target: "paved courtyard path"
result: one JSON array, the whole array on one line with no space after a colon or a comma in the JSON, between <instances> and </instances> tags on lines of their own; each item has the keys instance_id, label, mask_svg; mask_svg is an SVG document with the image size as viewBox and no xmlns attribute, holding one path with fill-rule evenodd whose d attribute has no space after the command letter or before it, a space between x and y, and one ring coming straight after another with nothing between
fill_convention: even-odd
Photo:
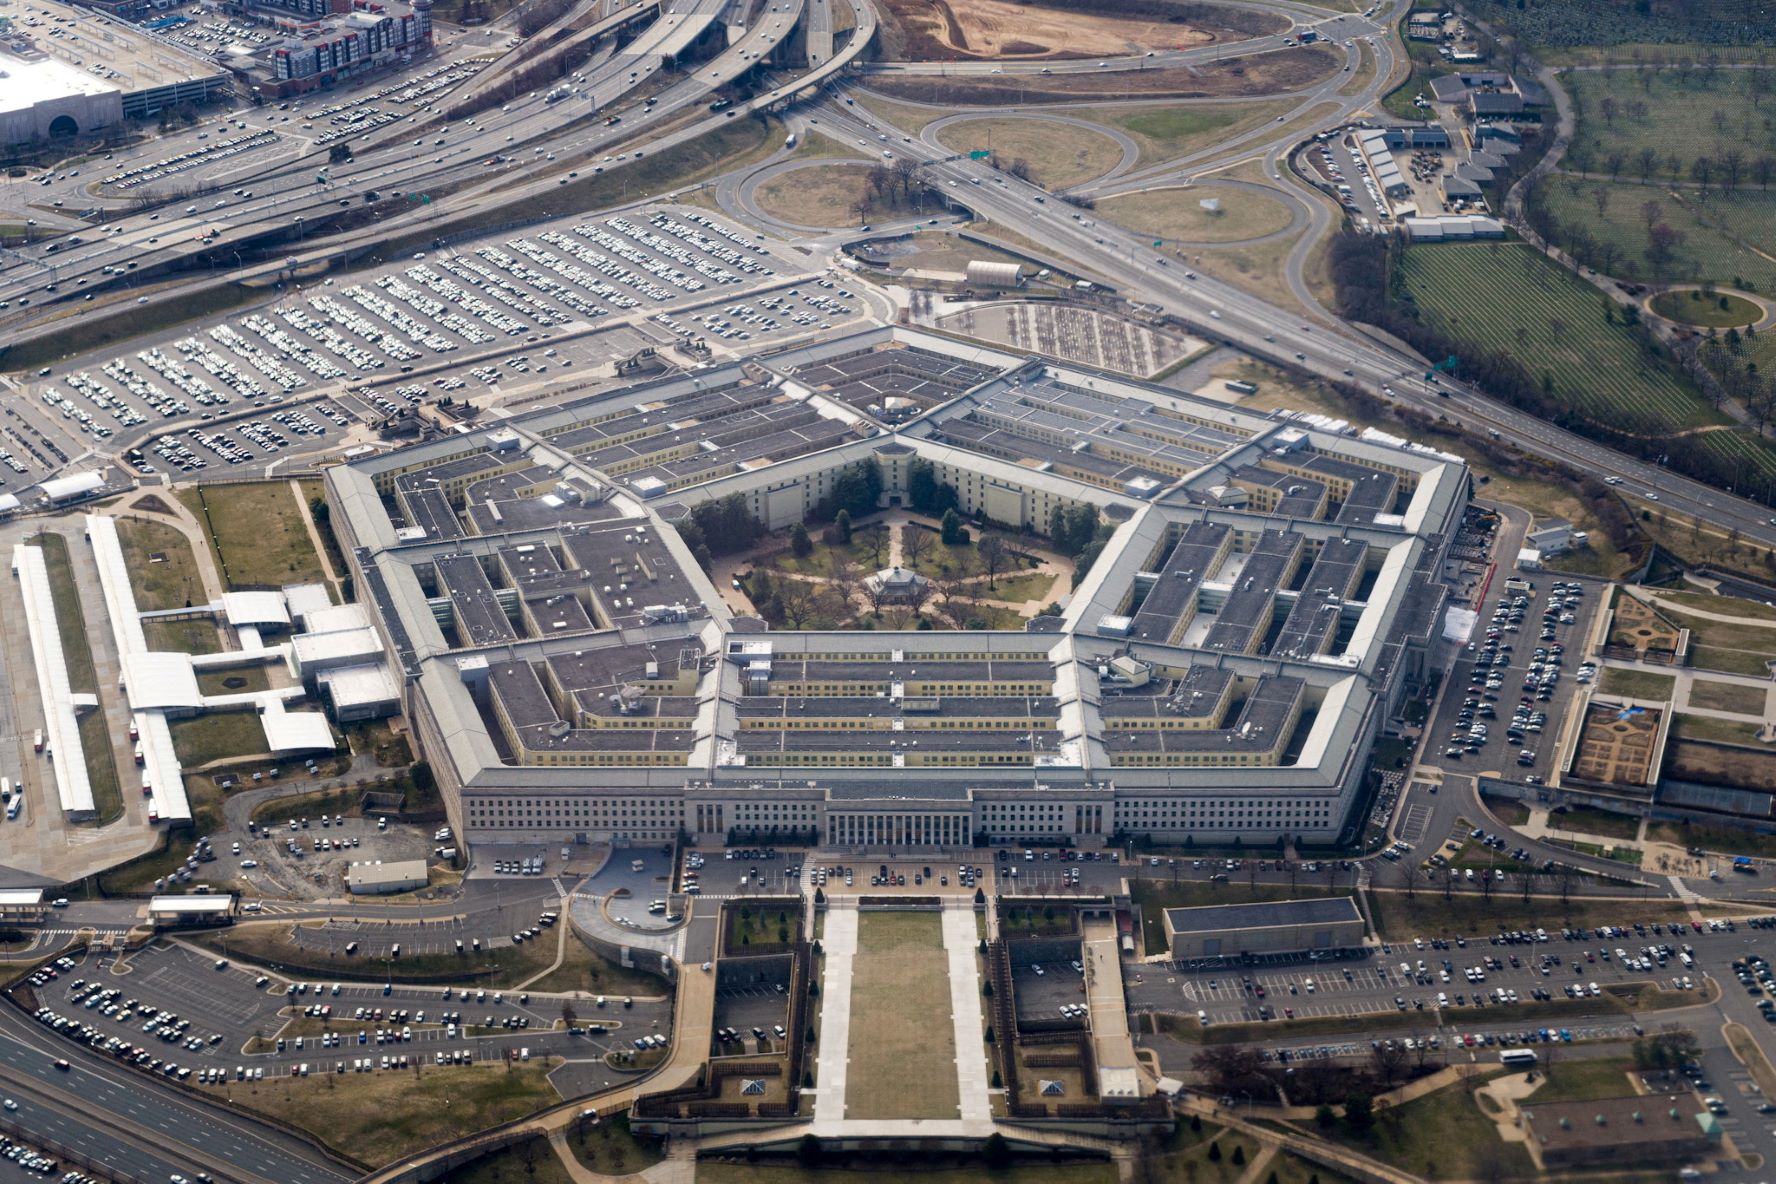
<instances>
[{"instance_id":1,"label":"paved courtyard path","mask_svg":"<svg viewBox=\"0 0 1776 1184\"><path fill-rule=\"evenodd\" d=\"M946 897L942 917L944 946L948 956L952 1018L957 1056L958 1091L961 1119L965 1122L973 1120L991 1121L986 1051L982 1039L981 997L976 962L978 936L972 904L965 899Z\"/></svg>"},{"instance_id":2,"label":"paved courtyard path","mask_svg":"<svg viewBox=\"0 0 1776 1184\"><path fill-rule=\"evenodd\" d=\"M830 900L823 932L822 1028L817 1061L817 1079L815 1095L815 1124L817 1129L841 1123L845 1115L845 1094L848 1058L853 962L857 950L859 913L853 901Z\"/></svg>"}]
</instances>

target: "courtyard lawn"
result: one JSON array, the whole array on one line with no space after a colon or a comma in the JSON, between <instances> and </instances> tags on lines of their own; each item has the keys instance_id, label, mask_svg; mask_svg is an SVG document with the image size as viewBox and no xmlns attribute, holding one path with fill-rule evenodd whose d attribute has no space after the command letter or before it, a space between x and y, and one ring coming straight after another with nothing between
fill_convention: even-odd
<instances>
[{"instance_id":1,"label":"courtyard lawn","mask_svg":"<svg viewBox=\"0 0 1776 1184\"><path fill-rule=\"evenodd\" d=\"M1767 687L1715 681L1697 678L1690 683L1689 705L1693 708L1722 711L1747 715L1759 715L1764 712L1767 696Z\"/></svg>"},{"instance_id":2,"label":"courtyard lawn","mask_svg":"<svg viewBox=\"0 0 1776 1184\"><path fill-rule=\"evenodd\" d=\"M385 1072L340 1076L333 1074L304 1078L282 1077L253 1084L217 1087L217 1092L227 1092L236 1105L307 1130L329 1145L363 1163L379 1166L457 1137L530 1114L561 1100L545 1076L555 1062L542 1058L522 1065L466 1067L422 1064L412 1072Z\"/></svg>"},{"instance_id":3,"label":"courtyard lawn","mask_svg":"<svg viewBox=\"0 0 1776 1184\"><path fill-rule=\"evenodd\" d=\"M145 612L201 604L207 601L202 580L189 541L183 533L169 523L149 518L118 518L116 525L124 560L129 571L138 608Z\"/></svg>"},{"instance_id":4,"label":"courtyard lawn","mask_svg":"<svg viewBox=\"0 0 1776 1184\"><path fill-rule=\"evenodd\" d=\"M852 991L852 1011L845 1113L848 1119L956 1118L959 1098L947 957L943 948L941 920L937 913L870 912L861 914Z\"/></svg>"},{"instance_id":5,"label":"courtyard lawn","mask_svg":"<svg viewBox=\"0 0 1776 1184\"><path fill-rule=\"evenodd\" d=\"M303 509L287 481L197 487L179 491L178 496L211 533L212 552L227 586L236 589L277 588L288 584L323 581L324 574L308 530Z\"/></svg>"},{"instance_id":6,"label":"courtyard lawn","mask_svg":"<svg viewBox=\"0 0 1776 1184\"><path fill-rule=\"evenodd\" d=\"M1676 682L1673 676L1644 671L1605 667L1601 674L1598 685L1599 691L1604 694L1644 700L1670 700Z\"/></svg>"}]
</instances>

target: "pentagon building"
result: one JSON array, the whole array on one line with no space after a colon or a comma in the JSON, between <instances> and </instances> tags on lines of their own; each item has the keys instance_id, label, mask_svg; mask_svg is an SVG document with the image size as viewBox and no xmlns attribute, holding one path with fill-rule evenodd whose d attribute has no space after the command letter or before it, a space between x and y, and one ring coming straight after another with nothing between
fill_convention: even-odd
<instances>
[{"instance_id":1,"label":"pentagon building","mask_svg":"<svg viewBox=\"0 0 1776 1184\"><path fill-rule=\"evenodd\" d=\"M329 470L328 493L357 584L404 679L404 704L460 834L470 842L638 842L776 835L838 846L961 847L977 841L1101 845L1124 833L1203 842L1338 839L1363 791L1370 745L1425 669L1445 603L1446 550L1470 490L1461 459L1392 440L1258 416L1121 378L890 327L586 398ZM915 457L956 489L965 514L1044 534L1054 506L1092 506L1115 532L1063 611L1020 632L778 631L731 613L674 528L701 503L735 494L772 529L803 519L848 465L873 459L882 474L882 506L901 506Z\"/></svg>"}]
</instances>

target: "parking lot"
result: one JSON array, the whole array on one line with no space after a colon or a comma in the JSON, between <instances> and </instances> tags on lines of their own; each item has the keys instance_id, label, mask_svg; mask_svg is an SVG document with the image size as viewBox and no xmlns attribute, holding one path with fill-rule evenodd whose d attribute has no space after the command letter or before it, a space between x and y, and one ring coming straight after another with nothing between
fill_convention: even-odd
<instances>
[{"instance_id":1,"label":"parking lot","mask_svg":"<svg viewBox=\"0 0 1776 1184\"><path fill-rule=\"evenodd\" d=\"M1485 771L1537 785L1553 771L1559 737L1577 687L1592 677L1576 648L1603 601L1595 583L1538 572L1530 580L1535 589L1511 590L1502 575L1494 580L1471 641L1454 666L1435 721L1428 729L1423 759L1427 764Z\"/></svg>"},{"instance_id":2,"label":"parking lot","mask_svg":"<svg viewBox=\"0 0 1776 1184\"><path fill-rule=\"evenodd\" d=\"M211 841L217 858L208 874L239 880L257 890L298 897L339 894L348 865L355 862L431 859L435 845L428 842L429 831L419 827L384 824L371 817L315 817L255 828L245 836L233 835Z\"/></svg>"},{"instance_id":3,"label":"parking lot","mask_svg":"<svg viewBox=\"0 0 1776 1184\"><path fill-rule=\"evenodd\" d=\"M712 1042L714 1055L730 1055L782 1048L787 1034L788 1001L785 983L780 976L772 975L767 979L746 986L724 989L717 994L713 1022L715 1032ZM724 981L732 974L732 968L725 968Z\"/></svg>"},{"instance_id":4,"label":"parking lot","mask_svg":"<svg viewBox=\"0 0 1776 1184\"><path fill-rule=\"evenodd\" d=\"M1084 1023L1085 985L1076 953L1072 960L1040 961L1025 965L1013 965L1013 982L1017 1016L1020 1022L1075 1020Z\"/></svg>"},{"instance_id":5,"label":"parking lot","mask_svg":"<svg viewBox=\"0 0 1776 1184\"><path fill-rule=\"evenodd\" d=\"M187 330L183 336L120 355L93 357L42 370L27 383L20 414L8 413L0 459L24 485L44 479L83 451L136 445L127 458L143 474L233 470L345 445L351 428L393 418L434 400L507 395L548 386L651 344L657 348L677 340L740 350L866 316L863 298L829 278L796 276L805 266L780 248L693 209L667 207L554 222L523 235L426 253L369 272L288 288L271 304Z\"/></svg>"},{"instance_id":6,"label":"parking lot","mask_svg":"<svg viewBox=\"0 0 1776 1184\"><path fill-rule=\"evenodd\" d=\"M562 1016L563 996L452 987L389 986L347 982L296 983L180 946L157 944L112 962L109 956L85 956L37 991L39 1004L64 1020L59 1033L119 1056L125 1046L142 1050L162 1065L154 1071L194 1084L240 1080L245 1071L268 1077L288 1074L307 1063L311 1072L368 1071L399 1067L400 1058L434 1064L505 1060L514 1049L528 1048L533 1055L599 1061L607 1049L629 1047L633 1036L667 1031L671 1011L665 999L576 1000L571 1026Z\"/></svg>"},{"instance_id":7,"label":"parking lot","mask_svg":"<svg viewBox=\"0 0 1776 1184\"><path fill-rule=\"evenodd\" d=\"M1440 938L1391 943L1348 959L1312 961L1297 957L1196 969L1173 963L1131 969L1130 999L1135 1009L1206 1015L1208 1023L1276 1022L1280 1035L1290 1019L1348 1018L1359 1028L1362 1017L1386 1012L1422 1013L1426 1026L1467 1030L1478 1025L1514 1025L1513 1012L1525 1004L1570 1003L1568 1025L1586 1014L1616 1015L1620 1008L1608 997L1612 987L1650 983L1664 990L1704 996L1706 974L1734 990L1726 965L1759 939L1746 922L1703 923L1703 927L1680 923L1625 925L1615 932L1547 930L1549 940L1495 941L1488 938Z\"/></svg>"}]
</instances>

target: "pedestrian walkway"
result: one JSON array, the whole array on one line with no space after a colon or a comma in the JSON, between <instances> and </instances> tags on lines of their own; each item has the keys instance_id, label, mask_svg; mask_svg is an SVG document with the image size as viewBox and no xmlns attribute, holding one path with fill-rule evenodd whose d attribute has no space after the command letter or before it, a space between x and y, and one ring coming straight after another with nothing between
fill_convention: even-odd
<instances>
[{"instance_id":1,"label":"pedestrian walkway","mask_svg":"<svg viewBox=\"0 0 1776 1184\"><path fill-rule=\"evenodd\" d=\"M979 940L971 902L964 898L946 897L941 915L944 946L948 956L952 1017L956 1050L960 1114L963 1121L991 1119L987 1061L982 1036L981 997L976 959L976 952Z\"/></svg>"},{"instance_id":2,"label":"pedestrian walkway","mask_svg":"<svg viewBox=\"0 0 1776 1184\"><path fill-rule=\"evenodd\" d=\"M859 914L854 898L830 901L823 931L822 1029L818 1052L814 1118L816 1127L822 1128L841 1123L845 1115L845 1088L847 1075L852 978L858 939Z\"/></svg>"}]
</instances>

